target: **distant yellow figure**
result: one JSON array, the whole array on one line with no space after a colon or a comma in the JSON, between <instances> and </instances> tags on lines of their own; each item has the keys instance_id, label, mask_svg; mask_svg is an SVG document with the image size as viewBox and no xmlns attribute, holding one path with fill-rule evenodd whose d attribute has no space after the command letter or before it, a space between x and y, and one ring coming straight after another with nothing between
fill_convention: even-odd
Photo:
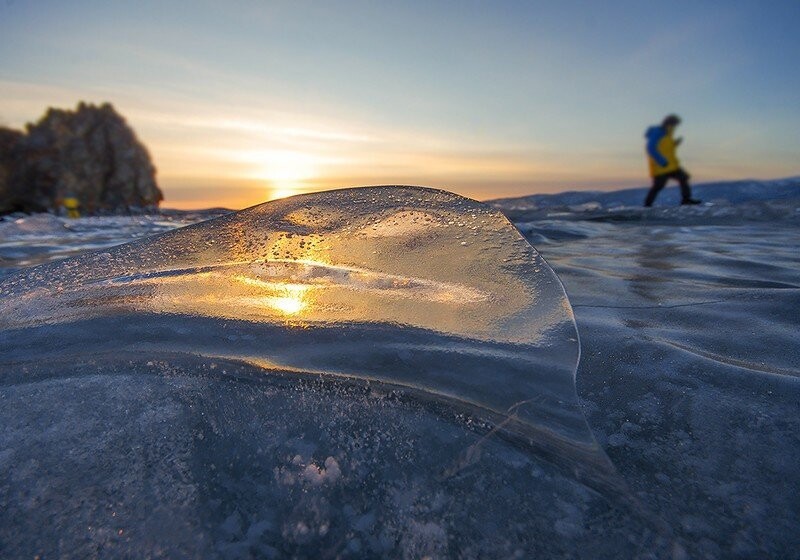
<instances>
[{"instance_id":1,"label":"distant yellow figure","mask_svg":"<svg viewBox=\"0 0 800 560\"><path fill-rule=\"evenodd\" d=\"M73 196L68 196L63 199L63 205L67 210L67 214L68 218L79 218L80 215L78 210L80 206L78 199Z\"/></svg>"},{"instance_id":2,"label":"distant yellow figure","mask_svg":"<svg viewBox=\"0 0 800 560\"><path fill-rule=\"evenodd\" d=\"M675 151L683 139L673 137L674 131L681 121L677 115L671 114L664 118L661 125L651 126L644 135L647 140L646 151L648 158L650 173L653 179L653 183L644 203L644 207L651 207L658 194L666 185L670 179L678 180L681 190L682 198L681 205L688 205L700 204L701 200L693 199L689 182L690 176L681 166Z\"/></svg>"}]
</instances>

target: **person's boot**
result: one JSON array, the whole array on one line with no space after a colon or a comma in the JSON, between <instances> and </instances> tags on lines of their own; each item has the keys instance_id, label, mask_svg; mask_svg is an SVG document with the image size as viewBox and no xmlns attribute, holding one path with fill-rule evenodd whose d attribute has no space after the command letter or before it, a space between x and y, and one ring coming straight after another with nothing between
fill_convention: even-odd
<instances>
[{"instance_id":1,"label":"person's boot","mask_svg":"<svg viewBox=\"0 0 800 560\"><path fill-rule=\"evenodd\" d=\"M703 203L700 200L692 198L686 198L681 201L681 205L697 205Z\"/></svg>"}]
</instances>

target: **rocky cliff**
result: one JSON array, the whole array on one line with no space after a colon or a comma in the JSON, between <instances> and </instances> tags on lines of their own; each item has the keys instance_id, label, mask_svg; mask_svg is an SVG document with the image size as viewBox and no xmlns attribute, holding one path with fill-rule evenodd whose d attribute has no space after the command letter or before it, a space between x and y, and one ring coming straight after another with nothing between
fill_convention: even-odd
<instances>
[{"instance_id":1,"label":"rocky cliff","mask_svg":"<svg viewBox=\"0 0 800 560\"><path fill-rule=\"evenodd\" d=\"M77 199L83 214L106 213L123 213L140 209L151 210L157 208L163 196L155 181L155 169L145 148L137 139L133 131L110 104L96 105L80 103L75 111L51 109L35 124L28 124L25 133L8 129L0 129L0 214L17 211L30 212L47 211L58 212L65 198L72 197Z\"/></svg>"}]
</instances>

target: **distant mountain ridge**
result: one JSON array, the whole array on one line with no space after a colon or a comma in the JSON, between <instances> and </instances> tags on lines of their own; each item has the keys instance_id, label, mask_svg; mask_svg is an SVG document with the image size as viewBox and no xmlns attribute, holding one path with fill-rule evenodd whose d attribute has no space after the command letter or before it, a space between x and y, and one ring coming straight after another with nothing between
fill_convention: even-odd
<instances>
[{"instance_id":1,"label":"distant mountain ridge","mask_svg":"<svg viewBox=\"0 0 800 560\"><path fill-rule=\"evenodd\" d=\"M494 199L486 202L504 212L525 211L574 207L584 205L607 209L621 207L636 207L642 205L649 187L641 187L612 191L569 191L552 194L537 194L519 197ZM693 186L693 195L703 201L734 204L747 202L796 198L800 198L800 175L783 179L723 181L698 184ZM660 193L654 206L667 206L680 204L680 196L678 187L671 184Z\"/></svg>"}]
</instances>

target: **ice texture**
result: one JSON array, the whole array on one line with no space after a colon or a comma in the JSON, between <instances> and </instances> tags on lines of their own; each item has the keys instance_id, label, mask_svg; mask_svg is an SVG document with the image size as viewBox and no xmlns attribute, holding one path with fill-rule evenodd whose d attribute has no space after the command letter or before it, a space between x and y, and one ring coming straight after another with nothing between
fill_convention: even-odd
<instances>
[{"instance_id":1,"label":"ice texture","mask_svg":"<svg viewBox=\"0 0 800 560\"><path fill-rule=\"evenodd\" d=\"M625 210L631 220L620 220L617 212L594 212L584 220L575 213L561 219L533 220L526 216L517 225L547 258L567 289L581 336L581 358L576 385L592 430L633 492L673 528L674 540L683 552L677 558L793 558L800 549L800 356L797 332L800 307L800 203L796 200L774 201L774 215L760 202L727 207L723 217L716 206L663 208L657 219L643 210Z\"/></svg>"},{"instance_id":2,"label":"ice texture","mask_svg":"<svg viewBox=\"0 0 800 560\"><path fill-rule=\"evenodd\" d=\"M588 429L575 393L575 375L580 349L573 313L562 285L547 263L502 214L480 203L442 191L409 187L372 187L292 197L105 250L23 270L0 281L0 424L0 502L0 544L14 556L295 557L522 557L651 550L664 535L632 498Z\"/></svg>"},{"instance_id":3,"label":"ice texture","mask_svg":"<svg viewBox=\"0 0 800 560\"><path fill-rule=\"evenodd\" d=\"M773 180L747 180L697 184L692 187L693 194L707 203L706 210L710 206L724 208L723 212L730 216L739 217L743 214L778 213L782 210L794 210L800 197L800 176ZM493 206L500 209L516 223L523 215L543 217L549 213L593 213L599 211L629 210L633 208L641 208L650 187L630 189L607 191L571 191L552 194L537 194L514 198L497 199L489 202ZM659 210L676 206L680 203L680 192L677 186L669 186L660 193L650 214L658 214ZM713 216L717 210L706 211L699 209L683 213L684 218L699 213Z\"/></svg>"},{"instance_id":4,"label":"ice texture","mask_svg":"<svg viewBox=\"0 0 800 560\"><path fill-rule=\"evenodd\" d=\"M60 259L94 250L114 246L142 237L170 230L227 213L219 208L201 211L182 211L168 210L155 214L131 216L99 216L70 219L43 213L29 215L19 214L3 216L0 220L0 277L7 275L17 269Z\"/></svg>"}]
</instances>

